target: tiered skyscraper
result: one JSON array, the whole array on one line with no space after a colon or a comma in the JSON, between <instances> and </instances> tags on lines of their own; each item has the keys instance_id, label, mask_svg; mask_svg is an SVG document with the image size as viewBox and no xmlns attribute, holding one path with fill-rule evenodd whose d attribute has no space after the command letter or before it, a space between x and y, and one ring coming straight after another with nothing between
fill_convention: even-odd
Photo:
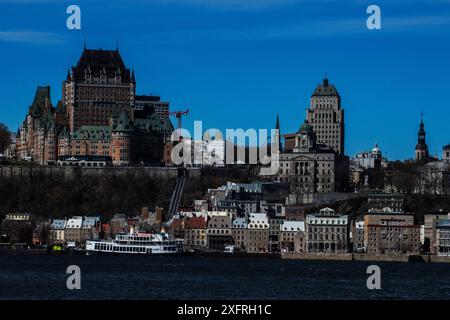
<instances>
[{"instance_id":1,"label":"tiered skyscraper","mask_svg":"<svg viewBox=\"0 0 450 320\"><path fill-rule=\"evenodd\" d=\"M330 84L327 78L325 78L322 83L317 86L312 95L310 101L310 106L306 111L306 117L307 121L312 127L316 135L317 143L325 145L336 152L340 155L344 155L344 111L341 107L341 99L339 94L334 85Z\"/></svg>"}]
</instances>

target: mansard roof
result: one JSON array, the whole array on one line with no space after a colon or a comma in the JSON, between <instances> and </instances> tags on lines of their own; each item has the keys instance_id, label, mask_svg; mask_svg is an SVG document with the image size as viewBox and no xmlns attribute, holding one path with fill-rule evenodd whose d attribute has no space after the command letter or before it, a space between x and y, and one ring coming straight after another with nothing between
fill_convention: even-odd
<instances>
[{"instance_id":1,"label":"mansard roof","mask_svg":"<svg viewBox=\"0 0 450 320\"><path fill-rule=\"evenodd\" d=\"M74 132L70 138L72 139L79 140L107 140L111 139L111 127L109 126L83 126L78 129L78 130Z\"/></svg>"},{"instance_id":2,"label":"mansard roof","mask_svg":"<svg viewBox=\"0 0 450 320\"><path fill-rule=\"evenodd\" d=\"M130 82L132 77L129 69L127 69L118 50L93 50L85 48L77 64L73 69L73 72L75 80L84 80L85 76L85 70L90 70L93 76L98 76L105 71L107 76L112 77L116 76L116 72L118 72L124 82Z\"/></svg>"},{"instance_id":3,"label":"mansard roof","mask_svg":"<svg viewBox=\"0 0 450 320\"><path fill-rule=\"evenodd\" d=\"M338 92L334 85L330 84L327 78L326 77L323 81L323 83L318 85L314 91L312 95L313 96L329 96L340 97Z\"/></svg>"},{"instance_id":4,"label":"mansard roof","mask_svg":"<svg viewBox=\"0 0 450 320\"><path fill-rule=\"evenodd\" d=\"M170 133L174 130L173 126L170 120L168 119L164 122L159 115L155 112L153 107L144 106L144 109L149 109L144 112L140 111L134 113L134 117L135 117L134 121L135 127L139 130L143 132L151 132L153 131L161 133L165 132Z\"/></svg>"}]
</instances>

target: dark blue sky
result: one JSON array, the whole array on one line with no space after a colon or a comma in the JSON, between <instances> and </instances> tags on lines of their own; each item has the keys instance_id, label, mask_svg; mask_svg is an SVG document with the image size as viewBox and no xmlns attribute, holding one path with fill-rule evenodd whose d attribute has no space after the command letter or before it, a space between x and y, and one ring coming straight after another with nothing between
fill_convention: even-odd
<instances>
[{"instance_id":1,"label":"dark blue sky","mask_svg":"<svg viewBox=\"0 0 450 320\"><path fill-rule=\"evenodd\" d=\"M118 40L120 50L127 66L135 68L138 94L160 94L164 100L169 100L173 109L189 108L191 113L184 123L189 130L194 120L203 120L204 128L272 128L279 111L282 133L295 131L303 121L311 93L326 72L339 91L345 111L346 131L346 153L350 155L371 148L377 141L389 159L404 159L413 157L421 110L424 114L428 143L432 154L440 154L443 145L450 143L449 109L450 37L450 0L397 1L269 0L137 0L126 1L110 0L91 1L39 0L0 0L0 120L15 130L23 119L38 84L51 84L54 105L61 97L61 84L70 66L77 63L86 37L88 48L114 49ZM382 14L382 30L369 31L366 27L366 9L369 4L379 4ZM79 32L66 29L66 7L74 3L81 7L82 28Z\"/></svg>"}]
</instances>

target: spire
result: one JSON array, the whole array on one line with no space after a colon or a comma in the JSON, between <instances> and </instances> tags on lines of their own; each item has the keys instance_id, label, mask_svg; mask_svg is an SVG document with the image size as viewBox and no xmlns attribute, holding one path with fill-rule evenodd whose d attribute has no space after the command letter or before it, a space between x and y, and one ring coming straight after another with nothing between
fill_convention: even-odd
<instances>
[{"instance_id":1,"label":"spire","mask_svg":"<svg viewBox=\"0 0 450 320\"><path fill-rule=\"evenodd\" d=\"M66 81L70 81L71 79L70 73L70 69L68 69L67 74Z\"/></svg>"},{"instance_id":2,"label":"spire","mask_svg":"<svg viewBox=\"0 0 450 320\"><path fill-rule=\"evenodd\" d=\"M119 40L117 40L116 45L116 52L119 52Z\"/></svg>"},{"instance_id":3,"label":"spire","mask_svg":"<svg viewBox=\"0 0 450 320\"><path fill-rule=\"evenodd\" d=\"M87 48L86 47L86 43L87 41L85 36L84 38L84 50L85 52Z\"/></svg>"},{"instance_id":4,"label":"spire","mask_svg":"<svg viewBox=\"0 0 450 320\"><path fill-rule=\"evenodd\" d=\"M133 82L135 82L135 77L134 68L132 69L131 80Z\"/></svg>"},{"instance_id":5,"label":"spire","mask_svg":"<svg viewBox=\"0 0 450 320\"><path fill-rule=\"evenodd\" d=\"M427 159L429 155L428 151L428 147L426 143L426 135L424 127L423 116L423 112L421 112L421 120L419 129L418 134L418 141L415 149L416 151L416 160L418 160Z\"/></svg>"},{"instance_id":6,"label":"spire","mask_svg":"<svg viewBox=\"0 0 450 320\"><path fill-rule=\"evenodd\" d=\"M280 130L279 115L277 112L276 123L276 129Z\"/></svg>"},{"instance_id":7,"label":"spire","mask_svg":"<svg viewBox=\"0 0 450 320\"><path fill-rule=\"evenodd\" d=\"M326 72L324 76L323 85L324 87L328 87L329 84L327 72Z\"/></svg>"}]
</instances>

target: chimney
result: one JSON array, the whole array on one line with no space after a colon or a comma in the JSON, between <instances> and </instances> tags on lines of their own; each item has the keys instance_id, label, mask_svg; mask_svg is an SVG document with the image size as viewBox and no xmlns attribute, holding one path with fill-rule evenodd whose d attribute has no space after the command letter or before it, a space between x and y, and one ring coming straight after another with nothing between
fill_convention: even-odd
<instances>
[{"instance_id":1,"label":"chimney","mask_svg":"<svg viewBox=\"0 0 450 320\"><path fill-rule=\"evenodd\" d=\"M155 210L155 223L157 224L161 224L163 220L163 208L159 207L156 207Z\"/></svg>"},{"instance_id":2,"label":"chimney","mask_svg":"<svg viewBox=\"0 0 450 320\"><path fill-rule=\"evenodd\" d=\"M149 208L147 207L143 207L141 211L141 219L144 220L148 220L149 218Z\"/></svg>"}]
</instances>

